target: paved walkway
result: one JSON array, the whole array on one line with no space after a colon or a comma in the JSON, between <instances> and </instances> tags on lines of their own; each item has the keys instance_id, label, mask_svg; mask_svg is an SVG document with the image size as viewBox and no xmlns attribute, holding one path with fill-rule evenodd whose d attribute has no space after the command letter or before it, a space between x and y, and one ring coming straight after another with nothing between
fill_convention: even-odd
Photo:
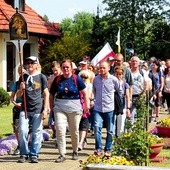
<instances>
[{"instance_id":1,"label":"paved walkway","mask_svg":"<svg viewBox=\"0 0 170 170\"><path fill-rule=\"evenodd\" d=\"M55 140L50 139L49 141L45 141L42 146L42 148L39 157L39 163L37 164L32 164L28 162L21 164L16 162L18 161L19 156L15 156L9 155L0 156L0 170L55 170L59 169L64 170L78 170L82 169L78 166L80 165L79 160L80 160L86 160L88 155L92 154L94 150L94 137L91 137L89 133L88 139L88 143L87 147L83 151L79 152L79 158L80 159L75 161L71 160L72 151L71 144L70 136L68 134L67 137L67 152L68 150L66 157L67 160L64 162L59 164L54 162L57 157L59 156L57 148L55 148ZM165 114L160 114L160 119L167 117L167 113L163 113ZM156 125L155 121L149 124L150 129Z\"/></svg>"},{"instance_id":2,"label":"paved walkway","mask_svg":"<svg viewBox=\"0 0 170 170\"><path fill-rule=\"evenodd\" d=\"M79 167L80 165L79 161L80 160L86 160L88 155L93 153L94 149L94 137L91 137L89 133L88 142L87 148L82 151L79 152L79 156L79 160L78 160L71 160L72 156L71 140L69 135L67 135L67 150L66 161L62 163L55 163L55 159L59 156L58 151L58 150L55 146L55 140L51 139L49 141L45 141L42 146L39 156L39 163L37 164L33 164L29 163L29 161L25 163L17 163L19 156L8 155L0 156L0 170L55 170L59 169L64 170L80 170L81 168Z\"/></svg>"}]
</instances>

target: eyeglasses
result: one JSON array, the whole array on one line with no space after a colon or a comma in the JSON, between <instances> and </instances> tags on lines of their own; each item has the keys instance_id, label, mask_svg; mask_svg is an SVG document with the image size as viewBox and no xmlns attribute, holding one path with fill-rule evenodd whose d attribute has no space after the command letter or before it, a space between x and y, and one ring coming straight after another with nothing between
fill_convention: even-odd
<instances>
[{"instance_id":1,"label":"eyeglasses","mask_svg":"<svg viewBox=\"0 0 170 170\"><path fill-rule=\"evenodd\" d=\"M89 78L85 76L81 76L82 79L87 79Z\"/></svg>"},{"instance_id":2,"label":"eyeglasses","mask_svg":"<svg viewBox=\"0 0 170 170\"><path fill-rule=\"evenodd\" d=\"M27 65L31 64L31 65L35 64L34 61L29 61L28 60Z\"/></svg>"}]
</instances>

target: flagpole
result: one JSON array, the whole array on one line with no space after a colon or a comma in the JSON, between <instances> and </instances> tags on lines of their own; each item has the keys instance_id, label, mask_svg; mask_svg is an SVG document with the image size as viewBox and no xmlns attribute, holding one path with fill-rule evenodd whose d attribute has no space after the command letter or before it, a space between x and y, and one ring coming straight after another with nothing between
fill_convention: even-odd
<instances>
[{"instance_id":1,"label":"flagpole","mask_svg":"<svg viewBox=\"0 0 170 170\"><path fill-rule=\"evenodd\" d=\"M19 57L21 69L22 70L23 70L22 58L21 45L20 40L18 40L18 45ZM24 105L25 119L27 118L27 112L26 99L26 93L25 95L26 92L24 88L23 91L23 98L24 102L23 100ZM23 71L22 71L21 72L21 77L23 83L24 81L24 76Z\"/></svg>"},{"instance_id":2,"label":"flagpole","mask_svg":"<svg viewBox=\"0 0 170 170\"><path fill-rule=\"evenodd\" d=\"M117 39L116 44L118 47L118 53L122 52L121 51L120 42L120 26L117 34Z\"/></svg>"}]
</instances>

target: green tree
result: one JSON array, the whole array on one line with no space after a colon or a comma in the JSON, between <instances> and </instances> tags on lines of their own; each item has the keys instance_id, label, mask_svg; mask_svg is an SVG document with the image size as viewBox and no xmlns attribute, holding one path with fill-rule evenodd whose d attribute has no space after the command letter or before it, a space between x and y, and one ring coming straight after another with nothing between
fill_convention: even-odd
<instances>
[{"instance_id":1,"label":"green tree","mask_svg":"<svg viewBox=\"0 0 170 170\"><path fill-rule=\"evenodd\" d=\"M107 27L105 27L107 33L108 31L108 36L107 36L110 40L112 45L115 44L116 40L117 32L119 26L121 29L121 46L124 47L127 42L132 42L136 51L142 58L146 58L147 55L148 57L149 50L147 51L146 52L144 48L140 48L147 44L151 43L150 42L150 35L152 34L151 30L152 26L151 23L154 19L155 23L160 17L165 19L169 17L169 13L168 9L167 12L164 7L170 5L168 1L164 0L114 0L116 1L108 0L104 0L103 3L106 3L108 7L106 9L107 13L104 17L107 22ZM123 50L122 53L124 52Z\"/></svg>"},{"instance_id":2,"label":"green tree","mask_svg":"<svg viewBox=\"0 0 170 170\"><path fill-rule=\"evenodd\" d=\"M90 37L91 39L90 34L92 33L93 23L93 19L94 15L90 13L86 12L78 12L78 13L74 15L73 19L68 19L70 18L63 19L60 25L60 27L63 32L63 33L67 33L68 37L70 34L70 36L75 35L79 35L83 36L83 39L89 42L90 42Z\"/></svg>"},{"instance_id":3,"label":"green tree","mask_svg":"<svg viewBox=\"0 0 170 170\"><path fill-rule=\"evenodd\" d=\"M53 43L52 43L44 50L45 58L41 60L41 63L44 63L43 66L42 72L46 74L52 73L51 72L51 67L50 69L51 62L55 60L59 62L63 60L64 59L68 58L77 63L81 60L81 57L87 53L90 49L90 43L83 39L84 38L81 34L79 35L74 35L70 36L69 34L65 33L61 39L57 40ZM48 58L48 63L47 61Z\"/></svg>"},{"instance_id":4,"label":"green tree","mask_svg":"<svg viewBox=\"0 0 170 170\"><path fill-rule=\"evenodd\" d=\"M43 54L44 58L41 58L42 68L43 66L42 72L47 75L51 74L51 70L50 65L53 60L59 61L59 62L66 58L68 58L72 60L77 63L80 61L82 56L84 55L88 55L91 49L91 43L90 45L91 40L91 36L93 25L93 16L95 15L85 12L78 12L78 13L74 15L73 19L67 18L63 19L60 25L60 28L62 32L62 37L53 42L49 40L46 44L48 45L43 49Z\"/></svg>"},{"instance_id":5,"label":"green tree","mask_svg":"<svg viewBox=\"0 0 170 170\"><path fill-rule=\"evenodd\" d=\"M97 15L93 17L93 27L91 37L91 48L92 46L90 54L91 56L95 56L101 49L107 41L107 37L105 35L104 28L106 23L104 19L102 18L100 18L100 17L99 6L97 10Z\"/></svg>"},{"instance_id":6,"label":"green tree","mask_svg":"<svg viewBox=\"0 0 170 170\"><path fill-rule=\"evenodd\" d=\"M162 58L160 59L164 60L168 58L169 58L170 50L170 25L164 20L159 20L159 22L153 22L151 30L152 30L152 34L150 43L150 47L149 56L155 56L157 58Z\"/></svg>"}]
</instances>

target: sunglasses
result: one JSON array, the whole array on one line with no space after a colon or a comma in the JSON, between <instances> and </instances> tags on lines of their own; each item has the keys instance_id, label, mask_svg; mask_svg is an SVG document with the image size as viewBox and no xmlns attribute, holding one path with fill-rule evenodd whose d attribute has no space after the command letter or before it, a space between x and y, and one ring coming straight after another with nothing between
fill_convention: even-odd
<instances>
[{"instance_id":1,"label":"sunglasses","mask_svg":"<svg viewBox=\"0 0 170 170\"><path fill-rule=\"evenodd\" d=\"M29 61L28 60L27 65L32 64L30 65L35 64L34 61Z\"/></svg>"},{"instance_id":2,"label":"sunglasses","mask_svg":"<svg viewBox=\"0 0 170 170\"><path fill-rule=\"evenodd\" d=\"M81 76L82 79L87 79L89 78L85 76Z\"/></svg>"}]
</instances>

